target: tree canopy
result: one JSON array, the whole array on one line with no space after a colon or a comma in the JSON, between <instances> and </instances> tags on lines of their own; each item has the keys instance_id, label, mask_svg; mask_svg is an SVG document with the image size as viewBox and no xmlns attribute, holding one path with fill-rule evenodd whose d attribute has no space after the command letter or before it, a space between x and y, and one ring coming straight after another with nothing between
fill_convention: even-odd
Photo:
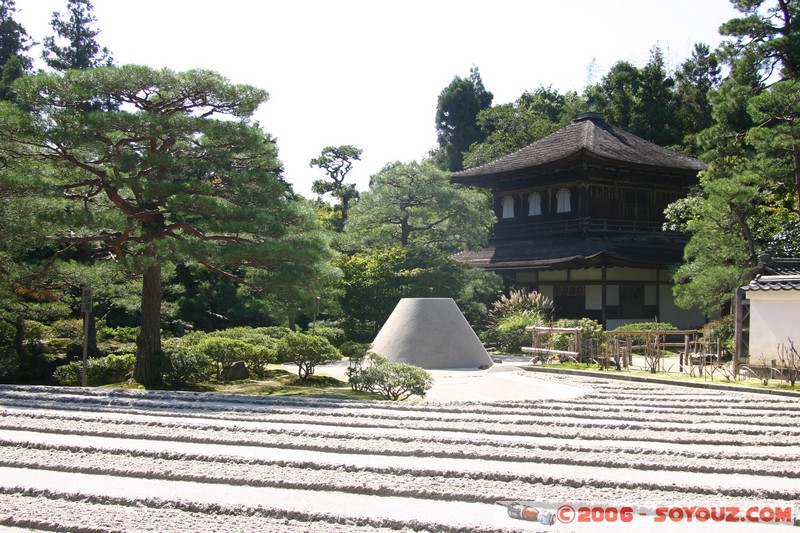
<instances>
[{"instance_id":1,"label":"tree canopy","mask_svg":"<svg viewBox=\"0 0 800 533\"><path fill-rule=\"evenodd\" d=\"M53 12L51 23L55 35L45 37L42 57L47 65L54 70L61 72L72 69L87 69L102 66L110 66L113 62L112 55L108 49L100 46L96 39L101 31L93 27L97 20L93 13L93 6L90 0L68 0L67 4L68 14L66 18L59 12Z\"/></svg>"},{"instance_id":2,"label":"tree canopy","mask_svg":"<svg viewBox=\"0 0 800 533\"><path fill-rule=\"evenodd\" d=\"M132 65L68 71L62 75L42 73L17 80L19 107L5 103L0 109L0 148L5 159L29 166L35 172L15 172L12 166L4 170L3 194L40 197L42 210L30 212L27 219L32 226L39 220L50 220L47 240L60 253L86 246L96 260L112 261L142 280L141 332L137 341L136 380L149 385L159 380L160 326L162 267L179 262L200 265L219 275L265 291L284 283L290 273L296 278L327 252L327 243L313 229L310 210L302 208L280 175L281 166L273 139L248 119L267 96L265 91L246 85L235 85L214 72L197 70L180 73ZM89 103L97 101L113 103L113 111L100 111Z\"/></svg>"},{"instance_id":3,"label":"tree canopy","mask_svg":"<svg viewBox=\"0 0 800 533\"><path fill-rule=\"evenodd\" d=\"M0 100L11 100L14 96L12 88L13 81L19 78L32 67L32 59L26 55L34 43L26 31L13 17L16 11L15 0L0 0Z\"/></svg>"},{"instance_id":4,"label":"tree canopy","mask_svg":"<svg viewBox=\"0 0 800 533\"><path fill-rule=\"evenodd\" d=\"M683 263L675 273L675 293L679 304L686 306L697 305L712 313L728 308L733 290L744 281L749 270L756 266L762 254L797 255L800 249L798 237L800 184L800 130L796 127L800 116L800 86L797 79L797 7L796 3L777 0L772 4L760 0L736 2L736 6L745 16L722 24L722 31L733 38L722 46L721 55L729 65L730 73L710 98L712 105L712 124L696 137L708 169L702 174L700 187L688 198L670 206L667 213L670 227L685 230L690 236Z\"/></svg>"},{"instance_id":5,"label":"tree canopy","mask_svg":"<svg viewBox=\"0 0 800 533\"><path fill-rule=\"evenodd\" d=\"M493 99L493 94L485 89L481 76L477 67L472 67L468 78L455 77L451 83L439 94L435 119L436 123L438 146L437 160L442 169L453 171L463 170L463 154L468 151L472 144L483 140L485 136L476 123L477 116L483 110L489 108Z\"/></svg>"},{"instance_id":6,"label":"tree canopy","mask_svg":"<svg viewBox=\"0 0 800 533\"><path fill-rule=\"evenodd\" d=\"M420 162L402 163L398 162L387 165L370 179L370 186L353 209L347 228L351 236L368 246L407 246L411 244L430 246L443 251L453 252L480 245L484 243L495 220L486 196L481 192L453 186L449 182L449 173L439 170L431 160Z\"/></svg>"},{"instance_id":7,"label":"tree canopy","mask_svg":"<svg viewBox=\"0 0 800 533\"><path fill-rule=\"evenodd\" d=\"M337 147L331 146L324 148L319 156L310 161L310 166L322 169L328 176L328 180L315 180L312 184L312 191L321 196L329 194L340 202L334 207L339 216L333 227L339 232L343 231L348 215L351 202L358 200L359 194L354 184L345 182L347 175L351 170L354 161L359 161L363 151L350 145L343 145Z\"/></svg>"}]
</instances>

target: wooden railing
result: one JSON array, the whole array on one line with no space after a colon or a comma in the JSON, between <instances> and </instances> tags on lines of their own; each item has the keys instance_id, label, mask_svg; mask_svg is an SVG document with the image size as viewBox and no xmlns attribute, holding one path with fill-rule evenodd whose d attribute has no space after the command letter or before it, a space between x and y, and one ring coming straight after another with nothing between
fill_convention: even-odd
<instances>
[{"instance_id":1,"label":"wooden railing","mask_svg":"<svg viewBox=\"0 0 800 533\"><path fill-rule=\"evenodd\" d=\"M570 219L539 221L535 222L525 221L520 222L507 220L499 222L494 229L494 239L529 237L538 234L550 234L588 232L601 233L605 232L624 233L664 233L671 234L671 232L663 232L661 223L650 221L624 220L615 220L591 218L574 218Z\"/></svg>"}]
</instances>

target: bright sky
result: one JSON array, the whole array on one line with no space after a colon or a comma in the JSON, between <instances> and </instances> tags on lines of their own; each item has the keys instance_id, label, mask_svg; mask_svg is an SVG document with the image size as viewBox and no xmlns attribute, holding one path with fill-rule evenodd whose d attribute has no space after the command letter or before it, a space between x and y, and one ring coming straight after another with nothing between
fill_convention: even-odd
<instances>
[{"instance_id":1,"label":"bright sky","mask_svg":"<svg viewBox=\"0 0 800 533\"><path fill-rule=\"evenodd\" d=\"M738 14L727 0L370 0L93 0L100 44L109 48L118 64L132 63L176 70L203 68L217 71L236 83L251 84L270 92L270 101L260 107L255 117L277 140L286 178L301 193L311 197L310 182L325 175L308 164L325 146L351 144L365 152L348 177L363 191L370 177L389 162L419 160L437 145L434 120L438 94L457 76L466 77L473 65L479 68L486 88L494 94L494 104L512 102L525 91L544 86L581 92L588 82L598 82L615 62L625 60L644 67L653 45L659 44L671 69L689 57L695 43L719 44L718 26ZM17 0L17 19L38 43L53 32L49 24L53 10L66 13L66 0ZM38 58L42 48L36 47L33 53Z\"/></svg>"}]
</instances>

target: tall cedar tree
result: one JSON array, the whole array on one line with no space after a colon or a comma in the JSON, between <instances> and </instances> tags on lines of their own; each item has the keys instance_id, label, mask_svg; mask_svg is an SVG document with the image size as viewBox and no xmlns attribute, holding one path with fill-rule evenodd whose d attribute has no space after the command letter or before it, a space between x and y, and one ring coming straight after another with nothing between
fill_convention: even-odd
<instances>
[{"instance_id":1,"label":"tall cedar tree","mask_svg":"<svg viewBox=\"0 0 800 533\"><path fill-rule=\"evenodd\" d=\"M24 28L12 18L16 11L15 0L0 0L0 100L13 100L13 93L10 86L14 80L20 77L32 67L32 60L25 54L34 44Z\"/></svg>"},{"instance_id":2,"label":"tall cedar tree","mask_svg":"<svg viewBox=\"0 0 800 533\"><path fill-rule=\"evenodd\" d=\"M159 383L160 325L162 266L178 262L203 266L219 275L263 289L290 279L302 280L305 269L328 250L310 221L311 211L294 200L295 196L279 175L281 168L274 141L249 120L253 112L267 97L266 92L246 85L234 85L214 72L195 70L182 73L131 65L69 71L62 75L41 73L17 81L20 107L0 103L0 156L39 165L41 171L5 176L3 187L68 203L45 214L52 221L59 221L58 232L50 237L66 250L79 246L94 246L95 254L119 262L133 276L142 276L141 332L138 338L134 379L146 385ZM94 101L112 102L114 111L98 111Z\"/></svg>"},{"instance_id":3,"label":"tall cedar tree","mask_svg":"<svg viewBox=\"0 0 800 533\"><path fill-rule=\"evenodd\" d=\"M90 0L68 0L67 7L69 14L65 20L59 12L53 12L51 25L56 35L45 37L42 57L48 66L59 72L64 72L71 69L87 69L102 66L109 66L114 62L108 49L99 45L96 39L100 31L92 27L97 20L93 13L93 7Z\"/></svg>"},{"instance_id":4,"label":"tall cedar tree","mask_svg":"<svg viewBox=\"0 0 800 533\"><path fill-rule=\"evenodd\" d=\"M486 135L477 124L477 118L480 111L489 108L493 99L493 94L485 90L478 68L473 67L468 78L455 77L448 87L441 92L438 98L436 117L437 138L439 146L439 153L440 165L443 170L459 171L463 169L463 156L469 149L472 144L482 142Z\"/></svg>"}]
</instances>

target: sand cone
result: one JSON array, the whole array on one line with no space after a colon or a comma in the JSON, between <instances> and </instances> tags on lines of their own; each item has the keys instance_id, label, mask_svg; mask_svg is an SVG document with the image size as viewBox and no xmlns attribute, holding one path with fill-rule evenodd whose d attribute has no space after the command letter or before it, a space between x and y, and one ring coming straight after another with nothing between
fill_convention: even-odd
<instances>
[{"instance_id":1,"label":"sand cone","mask_svg":"<svg viewBox=\"0 0 800 533\"><path fill-rule=\"evenodd\" d=\"M474 332L453 300L449 298L404 298L399 302L373 342L373 351L386 357L392 362L405 362L427 369L471 369L486 368L492 365L492 361L482 343Z\"/></svg>"}]
</instances>

